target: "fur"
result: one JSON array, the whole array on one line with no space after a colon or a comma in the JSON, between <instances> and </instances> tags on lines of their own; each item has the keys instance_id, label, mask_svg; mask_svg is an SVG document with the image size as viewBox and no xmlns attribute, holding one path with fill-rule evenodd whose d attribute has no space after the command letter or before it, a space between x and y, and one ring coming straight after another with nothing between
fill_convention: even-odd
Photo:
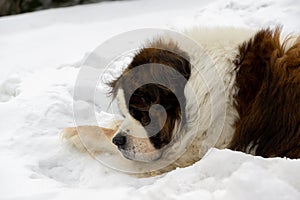
<instances>
[{"instance_id":1,"label":"fur","mask_svg":"<svg viewBox=\"0 0 300 200\"><path fill-rule=\"evenodd\" d=\"M255 155L259 155L265 157L281 157L300 158L300 150L300 39L288 45L289 40L293 40L293 38L287 38L280 42L280 27L273 31L269 29L263 30L257 33L254 38L246 42L239 47L239 56L236 64L238 71L236 84L240 91L236 95L236 109L238 110L240 118L236 122L236 128L235 133L230 145L231 149L247 152L253 151Z\"/></svg>"},{"instance_id":2,"label":"fur","mask_svg":"<svg viewBox=\"0 0 300 200\"><path fill-rule=\"evenodd\" d=\"M183 32L185 35L201 46L200 50L181 41L174 41L166 35L147 44L134 56L133 60L120 77L110 83L113 96L118 99L120 109L126 119L119 124L114 136L137 134L141 139L124 138L120 140L113 140L123 155L138 165L139 161L148 162L154 162L172 157L177 159L163 168L148 172L143 175L154 175L169 171L177 167L189 166L202 158L209 148L229 148L266 157L281 157L300 158L300 39L296 37L287 37L281 36L281 29L264 29L259 31L231 28L194 28ZM149 78L163 79L165 83L159 84L150 84L140 87L138 85ZM150 135L147 126L150 121L155 122L160 131L155 135ZM150 65L132 75L130 71L143 64ZM165 113L158 109L151 111L151 106L161 104L165 108ZM170 67L171 71L162 69L156 65L161 64ZM185 77L186 82L179 82L178 75Z\"/></svg>"}]
</instances>

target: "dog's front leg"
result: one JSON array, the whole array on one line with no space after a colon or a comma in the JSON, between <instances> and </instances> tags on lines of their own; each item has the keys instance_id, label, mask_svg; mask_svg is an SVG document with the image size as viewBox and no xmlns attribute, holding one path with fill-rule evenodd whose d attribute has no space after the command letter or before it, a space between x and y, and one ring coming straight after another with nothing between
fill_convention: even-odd
<instances>
[{"instance_id":1,"label":"dog's front leg","mask_svg":"<svg viewBox=\"0 0 300 200\"><path fill-rule=\"evenodd\" d=\"M65 128L62 132L62 138L68 142L70 144L79 150L83 152L87 151L92 154L103 152L114 152L116 151L116 147L111 142L112 138L117 130L118 126L117 125L112 128L105 128L97 126L82 126Z\"/></svg>"}]
</instances>

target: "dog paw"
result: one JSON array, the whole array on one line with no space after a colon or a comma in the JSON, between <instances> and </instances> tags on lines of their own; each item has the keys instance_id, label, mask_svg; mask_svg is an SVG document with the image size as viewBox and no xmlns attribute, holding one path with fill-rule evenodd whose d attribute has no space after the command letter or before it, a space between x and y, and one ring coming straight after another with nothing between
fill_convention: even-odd
<instances>
[{"instance_id":1,"label":"dog paw","mask_svg":"<svg viewBox=\"0 0 300 200\"><path fill-rule=\"evenodd\" d=\"M84 152L87 151L92 154L96 153L97 152L104 152L112 150L116 146L111 143L111 139L114 134L116 131L115 129L101 128L103 127L93 126L80 126L76 127L72 127L66 128L62 131L62 138L65 140L70 144L80 151Z\"/></svg>"},{"instance_id":2,"label":"dog paw","mask_svg":"<svg viewBox=\"0 0 300 200\"><path fill-rule=\"evenodd\" d=\"M66 141L80 151L84 152L88 150L87 149L81 140L76 127L69 127L64 129L61 134L62 135L62 139L66 140Z\"/></svg>"}]
</instances>

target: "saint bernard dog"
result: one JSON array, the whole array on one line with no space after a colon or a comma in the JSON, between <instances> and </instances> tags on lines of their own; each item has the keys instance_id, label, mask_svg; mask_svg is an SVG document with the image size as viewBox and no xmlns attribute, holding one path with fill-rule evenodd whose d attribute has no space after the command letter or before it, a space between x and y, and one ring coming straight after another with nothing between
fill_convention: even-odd
<instances>
[{"instance_id":1,"label":"saint bernard dog","mask_svg":"<svg viewBox=\"0 0 300 200\"><path fill-rule=\"evenodd\" d=\"M154 173L159 174L179 167L183 167L191 165L202 158L209 148L213 147L221 149L227 148L264 157L277 157L300 158L300 38L297 34L293 35L283 35L281 27L262 29L258 31L234 28L193 28L182 33L200 45L205 54L196 50L185 44L163 36L145 44L133 57L131 62L119 77L109 83L112 97L117 99L120 111L124 118L113 129L102 129L98 127L78 127L86 131L90 138L92 149L102 145L103 139L97 134L104 131L112 147L116 148L122 157L136 163L140 162L149 163L168 158L178 151L183 150L179 157L163 169L159 169ZM65 138L73 140L77 133L75 129L69 128L64 131ZM153 82L139 86L139 84L148 79L163 80L168 86ZM223 111L212 113L219 100L224 102ZM150 123L159 129L153 134L148 126ZM212 69L216 70L208 77L202 77ZM218 78L222 83L223 87L217 86ZM194 89L192 93L187 91L188 86ZM223 113L223 120L218 119L218 115ZM129 73L136 68L136 73ZM167 66L168 70L159 66ZM182 76L187 81L181 81ZM207 56L212 62L208 63ZM146 66L139 70L139 66Z\"/></svg>"}]
</instances>

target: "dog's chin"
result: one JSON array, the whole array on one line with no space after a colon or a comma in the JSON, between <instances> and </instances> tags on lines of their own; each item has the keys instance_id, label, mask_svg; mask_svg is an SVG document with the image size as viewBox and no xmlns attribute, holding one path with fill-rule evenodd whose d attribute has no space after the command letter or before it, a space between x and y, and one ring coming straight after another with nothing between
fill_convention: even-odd
<instances>
[{"instance_id":1,"label":"dog's chin","mask_svg":"<svg viewBox=\"0 0 300 200\"><path fill-rule=\"evenodd\" d=\"M159 160L162 156L162 151L160 150L156 150L151 152L141 153L134 152L130 151L127 151L123 149L119 148L119 150L126 159L134 161L149 163L152 162Z\"/></svg>"}]
</instances>

